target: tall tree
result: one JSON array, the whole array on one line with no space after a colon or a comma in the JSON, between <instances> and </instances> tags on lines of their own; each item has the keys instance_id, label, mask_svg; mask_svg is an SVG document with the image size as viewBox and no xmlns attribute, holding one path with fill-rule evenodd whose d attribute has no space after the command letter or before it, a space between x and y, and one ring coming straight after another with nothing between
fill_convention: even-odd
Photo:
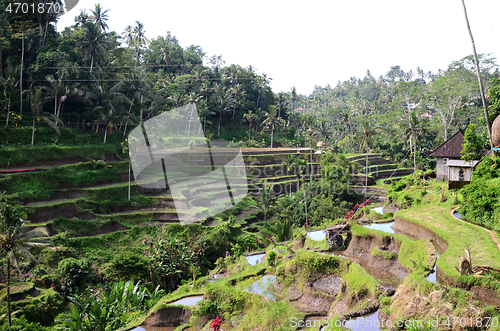
<instances>
[{"instance_id":1,"label":"tall tree","mask_svg":"<svg viewBox=\"0 0 500 331\"><path fill-rule=\"evenodd\" d=\"M7 129L9 122L11 105L12 97L19 83L17 76L18 70L12 67L13 66L8 66L6 70L5 77L0 75L0 86L2 86L4 90L4 94L8 100L7 111L7 115L6 120L5 129Z\"/></svg>"},{"instance_id":2,"label":"tall tree","mask_svg":"<svg viewBox=\"0 0 500 331\"><path fill-rule=\"evenodd\" d=\"M248 122L248 141L250 144L251 136L251 125L253 122L253 121L257 120L257 116L253 113L251 109L248 109L247 113L245 115L244 113L243 119Z\"/></svg>"},{"instance_id":3,"label":"tall tree","mask_svg":"<svg viewBox=\"0 0 500 331\"><path fill-rule=\"evenodd\" d=\"M105 32L109 28L106 22L109 18L107 13L109 12L109 8L108 10L103 10L102 6L100 4L96 4L94 10L91 10L93 16L92 18L94 22L94 24L98 27L101 32Z\"/></svg>"},{"instance_id":4,"label":"tall tree","mask_svg":"<svg viewBox=\"0 0 500 331\"><path fill-rule=\"evenodd\" d=\"M93 68L95 60L101 58L105 57L107 43L108 33L103 33L97 26L90 22L84 23L84 34L83 38L79 41L79 49L83 50L85 55L90 58L90 73L92 73Z\"/></svg>"},{"instance_id":5,"label":"tall tree","mask_svg":"<svg viewBox=\"0 0 500 331\"><path fill-rule=\"evenodd\" d=\"M354 144L359 143L359 150L361 151L365 150L366 155L365 162L365 172L366 176L365 183L365 195L367 191L368 175L368 152L371 147L373 149L374 144L373 140L376 135L381 131L378 127L374 126L370 123L369 119L363 118L361 121L361 126L359 130L356 134L356 138L354 140Z\"/></svg>"},{"instance_id":6,"label":"tall tree","mask_svg":"<svg viewBox=\"0 0 500 331\"><path fill-rule=\"evenodd\" d=\"M485 95L481 78L479 64L478 60L474 41L470 26L468 19L466 8L464 0L462 0L463 7L467 26L472 44L474 60L476 66L476 70L480 91L484 114L488 132L490 144L490 146L493 150L494 145L493 144L491 134L492 136L491 127L489 121L488 115L488 111L485 99Z\"/></svg>"},{"instance_id":7,"label":"tall tree","mask_svg":"<svg viewBox=\"0 0 500 331\"><path fill-rule=\"evenodd\" d=\"M35 257L30 253L30 249L37 246L45 246L48 244L31 239L41 235L39 230L28 231L27 224L27 215L16 206L5 203L0 203L0 254L6 258L7 266L7 293L6 297L7 301L7 306L8 324L10 328L12 324L11 321L10 287L11 277L11 265L18 269L21 278L22 276L18 266L18 257L23 256L29 259L36 261Z\"/></svg>"},{"instance_id":8,"label":"tall tree","mask_svg":"<svg viewBox=\"0 0 500 331\"><path fill-rule=\"evenodd\" d=\"M273 148L273 144L274 132L275 126L280 128L284 126L285 122L282 118L277 116L277 112L275 107L276 106L272 105L269 110L266 114L266 118L264 120L261 124L263 127L261 134L262 132L262 135L265 131L267 126L271 128L271 148Z\"/></svg>"}]
</instances>

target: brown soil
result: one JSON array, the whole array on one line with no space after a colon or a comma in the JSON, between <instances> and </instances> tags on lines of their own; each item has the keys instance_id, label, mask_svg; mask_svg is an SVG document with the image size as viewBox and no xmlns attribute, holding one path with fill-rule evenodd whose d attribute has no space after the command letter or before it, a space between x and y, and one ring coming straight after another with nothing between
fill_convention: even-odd
<instances>
[{"instance_id":1,"label":"brown soil","mask_svg":"<svg viewBox=\"0 0 500 331\"><path fill-rule=\"evenodd\" d=\"M431 319L435 319L437 316L464 317L470 321L471 316L474 322L475 318L481 316L481 311L476 308L479 302L471 300L467 308L455 309L447 302L444 296L445 291L441 289L432 291L431 293L425 294L418 293L414 289L402 284L398 289L392 299L391 309L392 313L389 317L393 322L402 319L413 319L422 321L426 323ZM387 319L388 317L380 311L381 318ZM440 325L441 329L445 327Z\"/></svg>"},{"instance_id":2,"label":"brown soil","mask_svg":"<svg viewBox=\"0 0 500 331\"><path fill-rule=\"evenodd\" d=\"M95 216L88 212L82 211L77 211L75 206L68 206L64 208L59 208L59 206L50 206L34 214L29 215L29 220L34 223L42 223L52 219L62 217L70 219L72 218L76 218L84 220L91 220L95 219Z\"/></svg>"},{"instance_id":3,"label":"brown soil","mask_svg":"<svg viewBox=\"0 0 500 331\"><path fill-rule=\"evenodd\" d=\"M410 271L402 265L396 260L392 260L386 259L381 255L372 256L371 253L373 249L377 248L384 251L395 253L399 253L401 242L393 239L393 237L386 236L382 237L369 235L364 237L358 236L354 236L344 254L346 256L357 260L366 271L383 283L383 285L391 288L395 288L399 282L402 282L404 278Z\"/></svg>"},{"instance_id":4,"label":"brown soil","mask_svg":"<svg viewBox=\"0 0 500 331\"><path fill-rule=\"evenodd\" d=\"M436 249L440 255L444 254L448 247L448 242L426 227L413 222L408 221L400 217L396 216L396 221L392 227L396 233L405 235L410 238L415 240L424 239L432 239Z\"/></svg>"},{"instance_id":5,"label":"brown soil","mask_svg":"<svg viewBox=\"0 0 500 331\"><path fill-rule=\"evenodd\" d=\"M189 321L190 315L190 310L185 308L170 307L166 307L157 311L158 312L153 313L146 318L143 325L155 327L177 327Z\"/></svg>"}]
</instances>

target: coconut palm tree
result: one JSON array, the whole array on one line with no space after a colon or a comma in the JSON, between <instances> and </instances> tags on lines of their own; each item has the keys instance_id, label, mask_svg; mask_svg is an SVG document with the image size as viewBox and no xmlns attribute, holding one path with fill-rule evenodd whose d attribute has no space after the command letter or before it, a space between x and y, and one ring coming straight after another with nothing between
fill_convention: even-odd
<instances>
[{"instance_id":1,"label":"coconut palm tree","mask_svg":"<svg viewBox=\"0 0 500 331\"><path fill-rule=\"evenodd\" d=\"M30 252L30 248L38 246L46 246L46 243L35 241L31 238L42 236L39 230L26 231L27 220L26 222L27 215L16 206L5 203L0 203L0 255L6 257L7 267L7 305L8 325L11 326L10 286L11 278L11 265L18 269L21 278L22 276L18 266L18 257L23 256L35 261L35 257Z\"/></svg>"},{"instance_id":2,"label":"coconut palm tree","mask_svg":"<svg viewBox=\"0 0 500 331\"><path fill-rule=\"evenodd\" d=\"M360 146L359 150L361 151L365 150L366 154L365 169L366 176L365 189L365 195L367 190L368 174L368 152L371 147L373 150L373 139L381 130L379 127L373 126L370 123L368 119L364 118L361 121L361 125L360 130L356 133L356 137L354 140L354 144L360 141Z\"/></svg>"},{"instance_id":3,"label":"coconut palm tree","mask_svg":"<svg viewBox=\"0 0 500 331\"><path fill-rule=\"evenodd\" d=\"M297 158L294 162L293 168L297 171L297 179L300 176L302 182L304 185L304 173L307 169L308 168L307 161L299 158ZM305 217L306 222L308 220L307 207L307 198L306 194L305 189L303 190L304 196L305 213L306 219ZM299 181L297 181L297 192L299 189Z\"/></svg>"},{"instance_id":4,"label":"coconut palm tree","mask_svg":"<svg viewBox=\"0 0 500 331\"><path fill-rule=\"evenodd\" d=\"M252 112L252 111L250 108L246 114L244 114L243 119L248 122L248 140L250 144L251 136L251 125L253 122L253 121L258 119L256 114Z\"/></svg>"},{"instance_id":5,"label":"coconut palm tree","mask_svg":"<svg viewBox=\"0 0 500 331\"><path fill-rule=\"evenodd\" d=\"M104 58L106 47L108 43L107 38L111 35L108 33L104 33L95 25L91 22L86 22L84 25L84 35L79 44L78 48L82 50L90 60L91 65L90 68L90 73L92 73L93 68L96 58Z\"/></svg>"},{"instance_id":6,"label":"coconut palm tree","mask_svg":"<svg viewBox=\"0 0 500 331\"><path fill-rule=\"evenodd\" d=\"M34 93L32 93L31 100L31 108L33 116L31 147L34 145L35 127L36 121L42 120L48 124L58 135L60 135L60 131L55 122L56 118L55 115L50 114L42 112L43 108L44 99L42 95L42 88L36 88Z\"/></svg>"},{"instance_id":7,"label":"coconut palm tree","mask_svg":"<svg viewBox=\"0 0 500 331\"><path fill-rule=\"evenodd\" d=\"M284 126L286 122L281 118L282 117L277 116L277 112L275 107L276 106L272 105L269 110L270 111L266 113L266 117L265 120L260 124L264 127L261 132L262 135L265 131L268 125L271 129L271 148L273 148L273 144L274 132L275 126L279 128Z\"/></svg>"},{"instance_id":8,"label":"coconut palm tree","mask_svg":"<svg viewBox=\"0 0 500 331\"><path fill-rule=\"evenodd\" d=\"M260 197L253 199L256 201L257 207L263 215L265 223L267 224L267 219L269 215L272 211L275 199L273 195L273 186L267 184L267 180L262 183L262 191Z\"/></svg>"},{"instance_id":9,"label":"coconut palm tree","mask_svg":"<svg viewBox=\"0 0 500 331\"><path fill-rule=\"evenodd\" d=\"M405 137L410 140L410 150L411 152L412 140L413 137L414 171L415 172L416 170L416 154L417 148L416 150L417 138L420 137L423 133L423 128L422 128L416 115L413 111L410 115L409 123L405 126Z\"/></svg>"},{"instance_id":10,"label":"coconut palm tree","mask_svg":"<svg viewBox=\"0 0 500 331\"><path fill-rule=\"evenodd\" d=\"M138 62L140 58L141 50L143 49L143 45L147 44L148 40L145 35L144 24L136 20L136 24L133 30L133 36L136 53L136 58L135 65L133 66L137 66L137 62Z\"/></svg>"},{"instance_id":11,"label":"coconut palm tree","mask_svg":"<svg viewBox=\"0 0 500 331\"><path fill-rule=\"evenodd\" d=\"M95 26L99 28L99 30L104 32L105 30L109 29L109 28L106 22L109 18L107 14L109 11L109 9L104 11L100 4L96 4L94 10L91 10L92 13Z\"/></svg>"},{"instance_id":12,"label":"coconut palm tree","mask_svg":"<svg viewBox=\"0 0 500 331\"><path fill-rule=\"evenodd\" d=\"M9 123L11 103L12 97L20 81L17 78L17 72L19 71L10 65L9 65L5 73L5 77L0 74L0 86L2 86L4 90L4 94L8 100L7 111L7 115L5 129L7 129Z\"/></svg>"}]
</instances>

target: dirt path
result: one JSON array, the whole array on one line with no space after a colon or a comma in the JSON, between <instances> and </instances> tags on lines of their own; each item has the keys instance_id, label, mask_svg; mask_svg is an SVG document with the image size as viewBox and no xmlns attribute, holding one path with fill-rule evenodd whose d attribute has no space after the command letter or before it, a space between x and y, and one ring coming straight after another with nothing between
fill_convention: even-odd
<instances>
[{"instance_id":1,"label":"dirt path","mask_svg":"<svg viewBox=\"0 0 500 331\"><path fill-rule=\"evenodd\" d=\"M450 215L455 219L464 223L470 224L477 227L487 231L493 241L496 245L499 250L500 250L500 243L493 232L485 228L475 224L464 221L456 217L454 214L455 211L461 207L455 207L457 208L453 208L450 212Z\"/></svg>"}]
</instances>

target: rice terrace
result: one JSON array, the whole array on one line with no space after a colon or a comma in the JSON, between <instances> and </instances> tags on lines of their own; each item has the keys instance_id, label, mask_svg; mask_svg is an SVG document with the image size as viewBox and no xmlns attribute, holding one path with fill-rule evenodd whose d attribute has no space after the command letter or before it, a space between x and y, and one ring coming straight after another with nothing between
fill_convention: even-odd
<instances>
[{"instance_id":1,"label":"rice terrace","mask_svg":"<svg viewBox=\"0 0 500 331\"><path fill-rule=\"evenodd\" d=\"M500 70L492 54L464 54L437 71L407 70L396 64L375 78L368 69L364 77L340 81L334 86L315 86L311 94L272 91L271 78L249 66L227 65L220 56L208 56L199 45L184 46L172 33L146 37L145 24L137 21L120 32L110 28L114 13L103 4L86 3L89 9L73 10L63 16L75 17L71 26L55 25L61 15L45 9L44 1L4 1L0 6L0 330L148 331L241 330L500 330ZM30 14L31 6L44 9Z\"/></svg>"}]
</instances>

